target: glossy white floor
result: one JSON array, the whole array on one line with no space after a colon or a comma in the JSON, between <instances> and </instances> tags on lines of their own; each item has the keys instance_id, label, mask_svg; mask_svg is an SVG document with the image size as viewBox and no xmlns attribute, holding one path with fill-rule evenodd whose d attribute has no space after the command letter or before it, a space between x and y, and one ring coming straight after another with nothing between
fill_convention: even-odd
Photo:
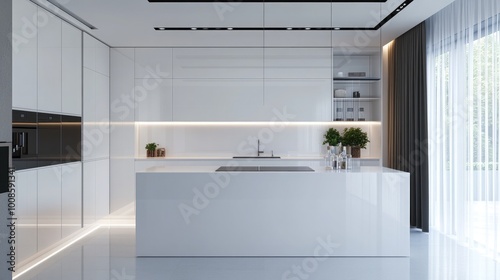
<instances>
[{"instance_id":1,"label":"glossy white floor","mask_svg":"<svg viewBox=\"0 0 500 280\"><path fill-rule=\"evenodd\" d=\"M411 258L329 258L325 259L303 258L135 258L135 230L134 226L115 225L100 228L84 238L25 273L15 278L19 280L35 279L42 280L84 280L135 280L176 279L202 280L212 279L222 280L226 279L271 280L320 280L324 279L347 280L463 280L500 280L500 263L494 261L460 246L456 242L437 233L426 234L416 230L411 230Z\"/></svg>"}]
</instances>

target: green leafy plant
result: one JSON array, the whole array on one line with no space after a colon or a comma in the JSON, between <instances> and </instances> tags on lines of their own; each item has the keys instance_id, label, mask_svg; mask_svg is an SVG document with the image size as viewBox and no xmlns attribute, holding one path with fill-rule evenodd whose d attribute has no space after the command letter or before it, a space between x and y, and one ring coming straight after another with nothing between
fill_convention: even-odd
<instances>
[{"instance_id":1,"label":"green leafy plant","mask_svg":"<svg viewBox=\"0 0 500 280\"><path fill-rule=\"evenodd\" d=\"M323 144L327 144L330 146L336 146L343 141L342 138L342 137L338 130L330 127L324 135L324 140Z\"/></svg>"},{"instance_id":2,"label":"green leafy plant","mask_svg":"<svg viewBox=\"0 0 500 280\"><path fill-rule=\"evenodd\" d=\"M158 146L158 144L157 144L153 142L154 143L148 143L145 147L146 150L151 151L155 151Z\"/></svg>"},{"instance_id":3,"label":"green leafy plant","mask_svg":"<svg viewBox=\"0 0 500 280\"><path fill-rule=\"evenodd\" d=\"M343 145L347 146L358 147L365 149L366 149L366 144L370 142L368 138L368 137L367 133L362 130L361 128L356 128L352 127L350 128L345 128L343 132L342 139Z\"/></svg>"}]
</instances>

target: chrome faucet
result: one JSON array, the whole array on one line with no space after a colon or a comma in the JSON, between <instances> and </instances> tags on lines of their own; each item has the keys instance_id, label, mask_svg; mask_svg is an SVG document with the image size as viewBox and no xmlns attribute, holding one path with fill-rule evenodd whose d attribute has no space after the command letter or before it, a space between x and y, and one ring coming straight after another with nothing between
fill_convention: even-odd
<instances>
[{"instance_id":1,"label":"chrome faucet","mask_svg":"<svg viewBox=\"0 0 500 280\"><path fill-rule=\"evenodd\" d=\"M257 156L261 156L259 155L264 153L264 151L261 151L260 148L260 139L258 139L257 152Z\"/></svg>"}]
</instances>

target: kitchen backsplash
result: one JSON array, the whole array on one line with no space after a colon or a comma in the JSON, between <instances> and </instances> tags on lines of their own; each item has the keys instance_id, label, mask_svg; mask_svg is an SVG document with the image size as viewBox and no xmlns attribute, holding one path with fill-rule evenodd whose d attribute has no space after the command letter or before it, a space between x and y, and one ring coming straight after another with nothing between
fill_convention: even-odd
<instances>
[{"instance_id":1,"label":"kitchen backsplash","mask_svg":"<svg viewBox=\"0 0 500 280\"><path fill-rule=\"evenodd\" d=\"M265 123L239 123L235 124L223 123L190 123L184 124L180 123L136 123L136 130L137 143L136 152L136 157L146 157L146 143L155 142L162 148L166 148L166 157L230 157L236 155L257 155L257 139L260 139L261 148L264 152L263 156L269 156L273 150L275 156L290 157L315 157L322 156L326 149L323 143L323 135L329 127L334 127L341 132L346 127L354 126L359 127L366 131L371 142L367 144L367 149L362 150L362 157L369 158L380 158L382 153L380 149L381 145L381 124L367 123L362 125L358 122L354 124L338 123L333 124L321 123L290 123L286 124L278 123L271 124Z\"/></svg>"}]
</instances>

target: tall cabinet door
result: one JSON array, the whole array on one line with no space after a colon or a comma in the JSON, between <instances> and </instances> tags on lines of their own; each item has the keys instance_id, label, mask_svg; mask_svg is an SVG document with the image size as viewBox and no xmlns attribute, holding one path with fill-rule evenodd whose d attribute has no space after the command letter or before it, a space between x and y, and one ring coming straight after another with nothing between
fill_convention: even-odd
<instances>
[{"instance_id":1,"label":"tall cabinet door","mask_svg":"<svg viewBox=\"0 0 500 280\"><path fill-rule=\"evenodd\" d=\"M96 220L96 161L91 161L89 162L84 162L83 165L83 221L84 227L93 224Z\"/></svg>"},{"instance_id":2,"label":"tall cabinet door","mask_svg":"<svg viewBox=\"0 0 500 280\"><path fill-rule=\"evenodd\" d=\"M38 106L37 103L37 64L38 32L35 20L38 11L37 6L27 0L17 0L13 2L13 33L12 37L13 71L13 108L20 109L36 110Z\"/></svg>"},{"instance_id":3,"label":"tall cabinet door","mask_svg":"<svg viewBox=\"0 0 500 280\"><path fill-rule=\"evenodd\" d=\"M61 209L62 207L62 238L66 237L75 232L82 227L82 164L79 162L70 164L66 164L61 167L62 188L61 192L62 202Z\"/></svg>"},{"instance_id":4,"label":"tall cabinet door","mask_svg":"<svg viewBox=\"0 0 500 280\"><path fill-rule=\"evenodd\" d=\"M37 204L37 193L38 175L37 170L32 169L16 172L17 188L17 221L18 225L16 235L16 242L17 244L16 249L17 259L19 264L37 252L37 211L38 213Z\"/></svg>"},{"instance_id":5,"label":"tall cabinet door","mask_svg":"<svg viewBox=\"0 0 500 280\"><path fill-rule=\"evenodd\" d=\"M38 169L38 250L40 251L55 243L61 239L61 177L61 167L59 165Z\"/></svg>"},{"instance_id":6,"label":"tall cabinet door","mask_svg":"<svg viewBox=\"0 0 500 280\"><path fill-rule=\"evenodd\" d=\"M38 11L40 17L46 20L43 25L38 26L38 110L52 112L61 112L61 90L62 68L61 42L62 36L62 21L45 10L40 7Z\"/></svg>"},{"instance_id":7,"label":"tall cabinet door","mask_svg":"<svg viewBox=\"0 0 500 280\"><path fill-rule=\"evenodd\" d=\"M105 217L109 214L109 160L98 160L95 165L96 169L95 173L96 177L95 186L96 192L95 190L96 198L96 219L98 220Z\"/></svg>"},{"instance_id":8,"label":"tall cabinet door","mask_svg":"<svg viewBox=\"0 0 500 280\"><path fill-rule=\"evenodd\" d=\"M62 113L81 116L82 110L82 32L64 21L62 24L62 102Z\"/></svg>"}]
</instances>

